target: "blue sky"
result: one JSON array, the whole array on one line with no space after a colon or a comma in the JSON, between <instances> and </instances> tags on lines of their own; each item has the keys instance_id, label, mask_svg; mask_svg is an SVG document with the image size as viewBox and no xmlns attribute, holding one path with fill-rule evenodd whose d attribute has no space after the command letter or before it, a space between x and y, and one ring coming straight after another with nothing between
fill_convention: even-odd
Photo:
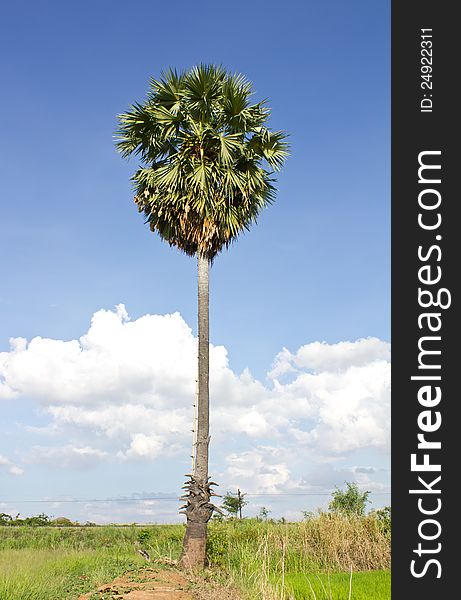
<instances>
[{"instance_id":1,"label":"blue sky","mask_svg":"<svg viewBox=\"0 0 461 600\"><path fill-rule=\"evenodd\" d=\"M138 164L124 161L114 151L113 138L117 114L145 96L148 78L171 66L181 69L200 62L217 62L252 79L257 98L268 98L272 111L271 126L288 131L293 153L278 180L278 201L262 215L257 226L217 259L211 273L211 340L216 348L226 347L228 363L215 367L221 376L227 368L237 379L245 368L271 394L275 382L267 375L283 347L289 354L280 385L286 386L313 370L312 359L296 358L299 349L316 341L330 343L331 353L356 351L337 343L369 338L381 340L369 346L369 368L386 357L381 343L389 342L390 84L389 2L315 1L296 2L172 3L103 1L71 3L30 1L4 7L0 35L3 89L0 99L3 120L0 144L0 254L0 349L10 372L13 397L3 400L4 434L0 443L1 499L64 496L96 498L152 491L169 493L179 489L184 464L180 441L168 460L155 459L155 443L134 424L119 447L86 418L72 424L50 406L83 407L82 397L64 400L48 387L39 392L29 377L37 362L21 360L13 366L9 338L77 340L89 330L91 317L102 309L129 323L115 305L124 304L133 324L144 315L162 315L178 312L183 325L196 330L196 262L171 249L147 230L132 201L129 178ZM229 487L239 482L239 474L229 475L229 460L270 462L287 467L293 490L303 491L302 480L331 471L325 490L372 467L378 492L389 486L388 457L383 444L369 443L340 452L315 451L313 439L298 442L306 459L299 464L290 457L295 446L289 429L272 423L264 434L234 431L227 447L224 438L215 446L215 469ZM57 469L52 457L67 445L86 450L87 462ZM170 327L182 329L175 339L179 347L189 339L179 320L156 331L158 348ZM317 426L321 408L306 421L298 414L297 430L309 433ZM123 404L120 393L106 390L105 407ZM143 439L150 451L135 460L133 443ZM52 365L63 376L62 359L54 351ZM114 316L103 343L110 345L110 326L121 331ZM254 409L268 410L267 397ZM277 459L269 448L286 449ZM259 490L272 489L263 477ZM348 358L341 368L357 367ZM322 361L322 373L334 369ZM287 510L297 511L292 497ZM75 366L78 378L87 375ZM241 486L248 485L240 471ZM151 376L164 377L159 369Z\"/></svg>"}]
</instances>

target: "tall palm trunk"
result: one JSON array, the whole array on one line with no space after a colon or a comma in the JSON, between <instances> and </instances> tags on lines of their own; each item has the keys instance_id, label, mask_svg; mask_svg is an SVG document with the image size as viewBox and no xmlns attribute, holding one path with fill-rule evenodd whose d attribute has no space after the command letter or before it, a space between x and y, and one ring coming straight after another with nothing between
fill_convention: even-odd
<instances>
[{"instance_id":1,"label":"tall palm trunk","mask_svg":"<svg viewBox=\"0 0 461 600\"><path fill-rule=\"evenodd\" d=\"M197 428L197 441L195 457L195 469L194 476L207 483L208 477L209 426L209 260L199 255L198 260L198 385Z\"/></svg>"},{"instance_id":2,"label":"tall palm trunk","mask_svg":"<svg viewBox=\"0 0 461 600\"><path fill-rule=\"evenodd\" d=\"M185 511L187 522L181 559L181 564L186 567L204 567L207 535L207 524L213 512L213 507L210 501L211 490L208 480L209 421L209 260L199 254L198 259L198 387L197 402L196 445L194 451L194 470L185 486L188 494L183 497L186 502Z\"/></svg>"}]
</instances>

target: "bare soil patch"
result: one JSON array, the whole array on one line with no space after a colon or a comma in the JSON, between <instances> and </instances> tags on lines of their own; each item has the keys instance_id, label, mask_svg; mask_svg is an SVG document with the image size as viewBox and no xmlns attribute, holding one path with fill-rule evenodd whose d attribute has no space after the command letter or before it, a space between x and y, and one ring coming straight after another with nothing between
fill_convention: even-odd
<instances>
[{"instance_id":1,"label":"bare soil patch","mask_svg":"<svg viewBox=\"0 0 461 600\"><path fill-rule=\"evenodd\" d=\"M209 582L192 574L188 575L174 568L145 567L137 571L127 573L102 586L98 590L81 595L78 600L206 600L210 599L221 600L238 600L239 596L235 591L222 586L214 582Z\"/></svg>"}]
</instances>

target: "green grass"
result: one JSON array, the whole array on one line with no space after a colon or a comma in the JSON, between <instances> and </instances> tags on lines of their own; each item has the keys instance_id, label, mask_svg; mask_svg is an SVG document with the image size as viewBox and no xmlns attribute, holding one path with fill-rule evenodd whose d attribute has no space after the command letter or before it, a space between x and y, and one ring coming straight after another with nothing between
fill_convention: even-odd
<instances>
[{"instance_id":1,"label":"green grass","mask_svg":"<svg viewBox=\"0 0 461 600\"><path fill-rule=\"evenodd\" d=\"M147 536L149 540L148 548L152 556L166 556L173 558L179 555L184 528L181 524L140 528L135 526L122 527L111 526L80 528L66 527L32 527L28 526L0 527L0 600L76 600L80 594L94 589L126 571L138 568L146 562L136 551L136 544Z\"/></svg>"},{"instance_id":2,"label":"green grass","mask_svg":"<svg viewBox=\"0 0 461 600\"><path fill-rule=\"evenodd\" d=\"M46 527L12 526L0 527L0 549L23 549L27 548L40 549L70 549L77 550L100 549L117 549L121 551L132 550L135 542L140 539L141 533L147 530L151 543L163 552L176 550L179 552L180 544L184 531L184 525L169 525L153 526L142 528L134 526L72 527Z\"/></svg>"},{"instance_id":3,"label":"green grass","mask_svg":"<svg viewBox=\"0 0 461 600\"><path fill-rule=\"evenodd\" d=\"M289 594L296 599L315 600L349 600L350 585L351 583L351 600L390 600L391 594L390 571L370 571L352 573L352 579L349 573L335 573L327 574L323 573L293 574L288 574L285 579L285 584Z\"/></svg>"},{"instance_id":4,"label":"green grass","mask_svg":"<svg viewBox=\"0 0 461 600\"><path fill-rule=\"evenodd\" d=\"M129 554L119 553L113 550L67 550L22 549L20 550L0 550L0 600L74 600L82 593L90 591L127 570L136 569L143 563L132 550Z\"/></svg>"},{"instance_id":5,"label":"green grass","mask_svg":"<svg viewBox=\"0 0 461 600\"><path fill-rule=\"evenodd\" d=\"M373 518L346 519L329 515L320 515L305 522L283 524L250 520L242 522L212 523L209 530L208 553L211 563L224 575L223 579L232 580L243 592L246 600L349 600L349 572L352 566L353 575L351 600L390 600L390 537ZM326 573L330 573L330 588L324 585L328 595L324 593L321 583L327 577ZM314 591L310 589L306 573Z\"/></svg>"},{"instance_id":6,"label":"green grass","mask_svg":"<svg viewBox=\"0 0 461 600\"><path fill-rule=\"evenodd\" d=\"M278 523L250 520L210 523L207 551L212 575L215 579L233 583L240 590L245 600L349 600L349 569L353 571L351 600L388 600L390 596L390 541L388 533L373 518L349 519L320 515L301 523ZM139 567L144 561L135 550L139 544L154 558L160 557L179 558L184 530L184 525L155 525L146 527L126 526L112 526L73 528L14 526L0 527L0 600L76 600L80 593L94 589L125 571Z\"/></svg>"}]
</instances>

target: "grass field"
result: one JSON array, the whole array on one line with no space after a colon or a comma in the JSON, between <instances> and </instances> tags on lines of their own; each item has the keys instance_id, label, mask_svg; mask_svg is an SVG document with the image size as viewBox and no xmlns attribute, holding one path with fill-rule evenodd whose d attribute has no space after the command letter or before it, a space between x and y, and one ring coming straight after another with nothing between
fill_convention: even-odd
<instances>
[{"instance_id":1,"label":"grass field","mask_svg":"<svg viewBox=\"0 0 461 600\"><path fill-rule=\"evenodd\" d=\"M286 588L293 598L299 598L325 600L332 598L336 600L348 600L350 591L352 600L390 600L390 573L386 571L370 571L368 572L359 572L350 574L346 573L308 573L288 574L285 581Z\"/></svg>"},{"instance_id":2,"label":"grass field","mask_svg":"<svg viewBox=\"0 0 461 600\"><path fill-rule=\"evenodd\" d=\"M128 570L137 568L142 564L141 557L137 557L133 551L126 553L119 553L109 550L80 550L58 549L51 550L37 549L23 549L19 550L0 550L0 600L74 600L83 592L90 591L103 583Z\"/></svg>"},{"instance_id":3,"label":"grass field","mask_svg":"<svg viewBox=\"0 0 461 600\"><path fill-rule=\"evenodd\" d=\"M211 578L232 583L241 591L242 598L250 600L349 600L350 572L352 568L352 587L351 600L390 600L389 537L372 518L347 519L321 515L302 523L275 523L252 520L210 523L208 550ZM80 593L92 590L128 570L135 570L145 563L135 549L142 546L154 559L158 557L178 558L184 531L183 525L156 525L143 527L129 526L125 527L111 526L80 528L34 527L0 527L0 600L76 600Z\"/></svg>"}]
</instances>

